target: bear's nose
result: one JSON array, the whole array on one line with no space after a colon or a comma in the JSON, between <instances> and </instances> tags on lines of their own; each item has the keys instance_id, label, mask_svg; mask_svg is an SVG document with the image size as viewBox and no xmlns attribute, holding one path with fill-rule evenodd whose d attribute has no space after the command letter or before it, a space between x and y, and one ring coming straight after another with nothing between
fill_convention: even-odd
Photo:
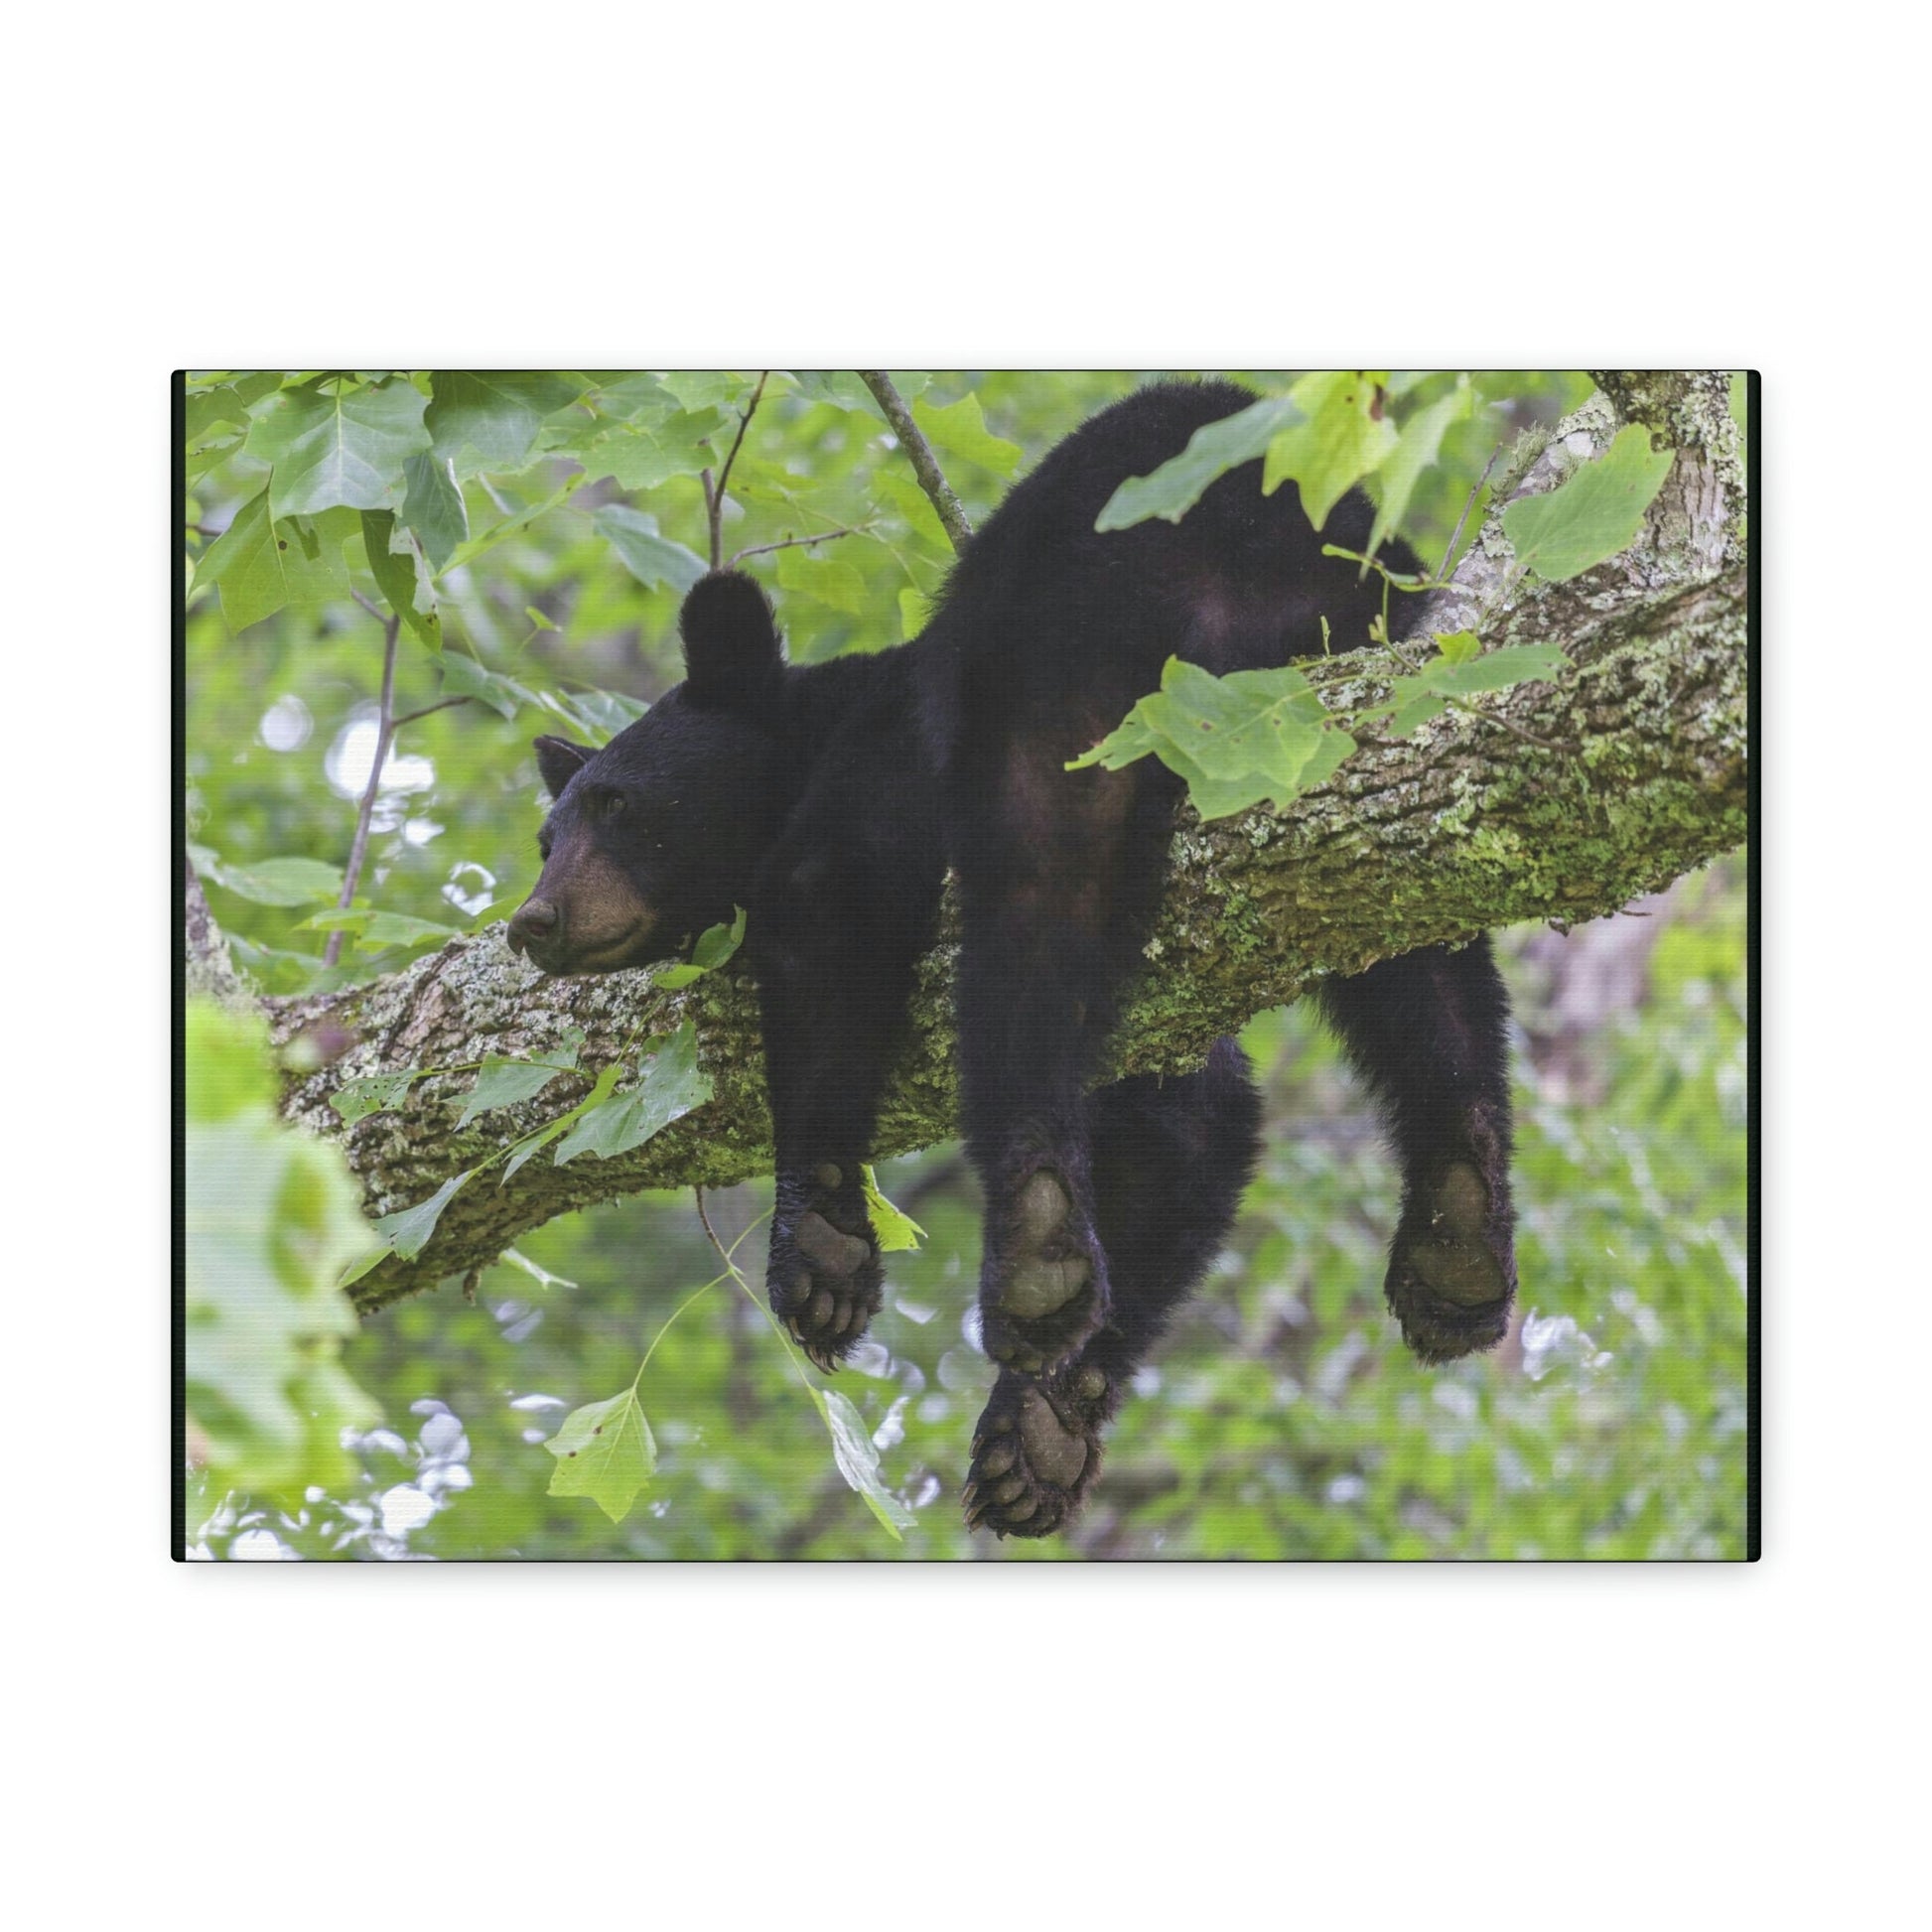
<instances>
[{"instance_id":1,"label":"bear's nose","mask_svg":"<svg viewBox=\"0 0 1932 1932\"><path fill-rule=\"evenodd\" d=\"M558 908L550 902L532 897L513 914L508 924L508 941L513 950L521 952L535 939L540 939L554 930L561 920Z\"/></svg>"}]
</instances>

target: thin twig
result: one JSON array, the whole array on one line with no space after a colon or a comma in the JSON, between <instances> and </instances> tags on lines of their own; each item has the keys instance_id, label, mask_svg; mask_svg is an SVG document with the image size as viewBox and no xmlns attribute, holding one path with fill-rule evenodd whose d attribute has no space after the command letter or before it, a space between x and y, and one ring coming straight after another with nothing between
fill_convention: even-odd
<instances>
[{"instance_id":1,"label":"thin twig","mask_svg":"<svg viewBox=\"0 0 1932 1932\"><path fill-rule=\"evenodd\" d=\"M1469 515L1504 447L1499 441L1469 493L1445 553L1444 560L1436 575L1438 579L1448 579L1451 562Z\"/></svg>"},{"instance_id":2,"label":"thin twig","mask_svg":"<svg viewBox=\"0 0 1932 1932\"><path fill-rule=\"evenodd\" d=\"M951 489L926 439L918 428L906 404L886 371L859 370L858 375L872 393L911 463L920 485L932 503L956 554L962 554L973 536L972 527L955 492Z\"/></svg>"},{"instance_id":3,"label":"thin twig","mask_svg":"<svg viewBox=\"0 0 1932 1932\"><path fill-rule=\"evenodd\" d=\"M714 486L707 470L704 475L710 543L710 568L715 571L721 568L723 511L730 474L752 419L759 403L769 372L761 371L758 384L740 417L738 430Z\"/></svg>"},{"instance_id":4,"label":"thin twig","mask_svg":"<svg viewBox=\"0 0 1932 1932\"><path fill-rule=\"evenodd\" d=\"M1447 697L1446 702L1452 708L1469 716L1498 725L1524 741L1545 750L1563 753L1576 753L1580 748L1576 744L1548 740L1531 733L1499 713L1487 711L1464 700Z\"/></svg>"},{"instance_id":5,"label":"thin twig","mask_svg":"<svg viewBox=\"0 0 1932 1932\"><path fill-rule=\"evenodd\" d=\"M697 1184L693 1186L698 1213L707 1235L722 1260L730 1267L730 1258L720 1242L709 1219L704 1200L704 1192L702 1184Z\"/></svg>"},{"instance_id":6,"label":"thin twig","mask_svg":"<svg viewBox=\"0 0 1932 1932\"><path fill-rule=\"evenodd\" d=\"M399 731L402 726L446 709L461 705L472 701L469 694L447 698L397 718L394 722L394 728Z\"/></svg>"},{"instance_id":7,"label":"thin twig","mask_svg":"<svg viewBox=\"0 0 1932 1932\"><path fill-rule=\"evenodd\" d=\"M728 567L734 567L744 559L796 547L808 547L850 535L866 533L867 525L846 527L812 536L788 538L782 541L749 547L736 552L728 561Z\"/></svg>"},{"instance_id":8,"label":"thin twig","mask_svg":"<svg viewBox=\"0 0 1932 1932\"><path fill-rule=\"evenodd\" d=\"M350 597L369 615L385 624L388 621L390 615L383 607L372 600L357 588L351 587Z\"/></svg>"},{"instance_id":9,"label":"thin twig","mask_svg":"<svg viewBox=\"0 0 1932 1932\"><path fill-rule=\"evenodd\" d=\"M396 654L400 623L400 616L390 615L384 624L384 657L375 754L358 809L356 827L338 903L340 909L347 909L353 901L366 852L373 811L395 727L392 714ZM344 927L330 933L323 954L325 966L334 967L340 960L345 935Z\"/></svg>"}]
</instances>

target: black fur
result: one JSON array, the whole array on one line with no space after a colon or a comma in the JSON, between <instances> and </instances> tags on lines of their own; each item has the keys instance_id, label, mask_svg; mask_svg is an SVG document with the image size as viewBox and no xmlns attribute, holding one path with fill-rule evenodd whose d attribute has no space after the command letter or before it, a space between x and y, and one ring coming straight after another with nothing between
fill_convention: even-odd
<instances>
[{"instance_id":1,"label":"black fur","mask_svg":"<svg viewBox=\"0 0 1932 1932\"><path fill-rule=\"evenodd\" d=\"M743 903L760 996L778 1163L768 1281L773 1305L822 1367L837 1366L881 1303L881 1266L859 1187L882 1088L948 866L957 875L964 918L958 1010L965 1134L987 1195L980 1292L986 1347L1004 1368L975 1440L968 1517L1006 1534L1049 1534L1080 1504L1099 1466L1100 1437L1130 1376L1222 1242L1258 1150L1259 1105L1231 1040L1191 1077L1091 1087L1159 905L1179 780L1152 759L1117 772L1063 767L1112 729L1175 654L1222 673L1320 652L1323 616L1337 651L1365 643L1381 590L1320 546L1365 547L1373 510L1359 491L1342 498L1317 537L1291 483L1264 497L1257 461L1218 479L1183 519L1098 534L1093 523L1120 483L1178 455L1196 430L1253 400L1234 384L1152 386L1101 413L1053 450L977 534L922 636L897 651L800 668L784 665L768 604L749 578L720 572L692 589L682 614L688 680L600 754L539 740L539 763L557 801L544 830L545 873L510 936L550 971L601 970L665 957ZM1428 1361L1490 1345L1502 1334L1513 1293L1505 999L1486 941L1390 960L1327 988L1322 1005L1388 1115L1405 1180L1386 1294L1412 1347ZM1404 635L1415 600L1396 599L1390 621ZM1415 560L1395 544L1382 554L1398 570Z\"/></svg>"}]
</instances>

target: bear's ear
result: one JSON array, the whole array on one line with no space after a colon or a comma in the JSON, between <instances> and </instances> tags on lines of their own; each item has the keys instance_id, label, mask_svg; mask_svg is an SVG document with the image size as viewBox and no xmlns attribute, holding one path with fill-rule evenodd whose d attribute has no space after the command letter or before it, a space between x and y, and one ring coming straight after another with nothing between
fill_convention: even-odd
<instances>
[{"instance_id":1,"label":"bear's ear","mask_svg":"<svg viewBox=\"0 0 1932 1932\"><path fill-rule=\"evenodd\" d=\"M688 593L680 613L679 627L684 646L688 687L696 697L711 703L755 703L771 690L783 661L771 608L759 584L742 573L721 570L702 578Z\"/></svg>"},{"instance_id":2,"label":"bear's ear","mask_svg":"<svg viewBox=\"0 0 1932 1932\"><path fill-rule=\"evenodd\" d=\"M533 743L541 777L553 800L559 797L577 771L595 755L594 750L557 737L539 736Z\"/></svg>"}]
</instances>

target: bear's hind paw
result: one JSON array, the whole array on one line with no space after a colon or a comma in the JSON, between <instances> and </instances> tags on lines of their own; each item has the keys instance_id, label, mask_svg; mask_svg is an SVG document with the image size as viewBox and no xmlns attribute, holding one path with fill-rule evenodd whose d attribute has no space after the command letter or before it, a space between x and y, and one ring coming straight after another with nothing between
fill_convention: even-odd
<instances>
[{"instance_id":1,"label":"bear's hind paw","mask_svg":"<svg viewBox=\"0 0 1932 1932\"><path fill-rule=\"evenodd\" d=\"M983 1344L989 1357L1024 1376L1049 1376L1072 1359L1105 1321L1109 1311L1105 1274L1096 1243L1083 1237L1066 1187L1052 1172L1041 1168L1022 1184L990 1245L981 1291Z\"/></svg>"},{"instance_id":2,"label":"bear's hind paw","mask_svg":"<svg viewBox=\"0 0 1932 1932\"><path fill-rule=\"evenodd\" d=\"M998 1536L1042 1537L1055 1533L1078 1511L1101 1462L1101 1434L1111 1391L1107 1377L1097 1367L1076 1365L1047 1385L1009 1372L1002 1373L975 1431L970 1473L962 1498L968 1529L989 1528Z\"/></svg>"},{"instance_id":3,"label":"bear's hind paw","mask_svg":"<svg viewBox=\"0 0 1932 1932\"><path fill-rule=\"evenodd\" d=\"M1426 1364L1442 1362L1493 1347L1505 1334L1516 1288L1516 1273L1506 1196L1499 1204L1475 1167L1455 1162L1432 1188L1425 1213L1407 1215L1393 1246L1384 1295L1413 1353Z\"/></svg>"}]
</instances>

